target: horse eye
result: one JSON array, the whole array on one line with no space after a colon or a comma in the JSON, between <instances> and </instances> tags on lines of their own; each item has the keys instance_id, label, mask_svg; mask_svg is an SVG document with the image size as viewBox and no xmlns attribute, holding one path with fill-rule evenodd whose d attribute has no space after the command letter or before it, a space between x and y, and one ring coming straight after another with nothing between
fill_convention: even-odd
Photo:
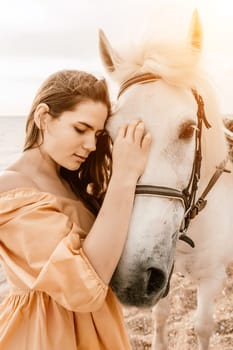
<instances>
[{"instance_id":1,"label":"horse eye","mask_svg":"<svg viewBox=\"0 0 233 350\"><path fill-rule=\"evenodd\" d=\"M187 140L191 138L193 136L195 128L195 126L193 122L186 122L182 124L179 131L179 139Z\"/></svg>"}]
</instances>

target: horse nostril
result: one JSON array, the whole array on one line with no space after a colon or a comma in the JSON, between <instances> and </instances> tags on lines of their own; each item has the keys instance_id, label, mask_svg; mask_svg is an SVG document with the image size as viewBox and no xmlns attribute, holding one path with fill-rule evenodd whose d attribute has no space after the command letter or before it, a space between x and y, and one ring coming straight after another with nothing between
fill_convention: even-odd
<instances>
[{"instance_id":1,"label":"horse nostril","mask_svg":"<svg viewBox=\"0 0 233 350\"><path fill-rule=\"evenodd\" d=\"M165 275L162 270L155 268L150 268L148 269L147 270L148 279L147 286L147 294L149 295L155 292L157 292L161 290L164 286L166 281L166 279Z\"/></svg>"}]
</instances>

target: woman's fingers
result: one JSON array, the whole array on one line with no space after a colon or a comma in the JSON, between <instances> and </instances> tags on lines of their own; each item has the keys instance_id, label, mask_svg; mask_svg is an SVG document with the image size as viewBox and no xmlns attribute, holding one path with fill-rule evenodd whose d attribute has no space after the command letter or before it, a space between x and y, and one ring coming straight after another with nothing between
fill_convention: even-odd
<instances>
[{"instance_id":1,"label":"woman's fingers","mask_svg":"<svg viewBox=\"0 0 233 350\"><path fill-rule=\"evenodd\" d=\"M119 128L117 136L114 142L113 149L113 172L118 172L122 176L129 176L129 177L137 180L142 174L145 168L146 163L148 156L150 148L151 141L151 137L150 133L145 132L145 127L144 123L140 120L136 120L126 125L124 125Z\"/></svg>"},{"instance_id":2,"label":"woman's fingers","mask_svg":"<svg viewBox=\"0 0 233 350\"><path fill-rule=\"evenodd\" d=\"M127 130L127 125L123 125L119 127L117 136L121 137L125 137Z\"/></svg>"},{"instance_id":3,"label":"woman's fingers","mask_svg":"<svg viewBox=\"0 0 233 350\"><path fill-rule=\"evenodd\" d=\"M141 121L136 125L134 133L134 140L138 143L142 144L142 139L145 132L145 127L143 122Z\"/></svg>"},{"instance_id":4,"label":"woman's fingers","mask_svg":"<svg viewBox=\"0 0 233 350\"><path fill-rule=\"evenodd\" d=\"M137 127L141 121L137 119L135 120L134 120L130 123L128 124L126 136L129 137L130 140L134 141L135 137L135 132L137 128Z\"/></svg>"},{"instance_id":5,"label":"woman's fingers","mask_svg":"<svg viewBox=\"0 0 233 350\"><path fill-rule=\"evenodd\" d=\"M152 137L150 133L148 131L143 138L142 143L142 148L144 148L144 147L148 149L149 149L150 146L152 141Z\"/></svg>"},{"instance_id":6,"label":"woman's fingers","mask_svg":"<svg viewBox=\"0 0 233 350\"><path fill-rule=\"evenodd\" d=\"M132 141L141 146L145 146L150 144L151 142L151 135L148 133L145 134L145 127L144 122L138 119L136 119L131 122L131 123L123 125L119 128L118 133L118 137L123 138L127 138L131 141Z\"/></svg>"}]
</instances>

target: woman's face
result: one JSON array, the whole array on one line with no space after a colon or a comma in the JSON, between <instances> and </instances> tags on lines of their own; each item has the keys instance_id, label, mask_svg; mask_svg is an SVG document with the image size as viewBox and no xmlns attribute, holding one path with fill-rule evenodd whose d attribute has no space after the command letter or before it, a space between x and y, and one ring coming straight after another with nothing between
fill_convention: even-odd
<instances>
[{"instance_id":1,"label":"woman's face","mask_svg":"<svg viewBox=\"0 0 233 350\"><path fill-rule=\"evenodd\" d=\"M86 160L90 153L96 149L96 139L99 132L104 129L104 128L108 113L107 106L101 102L97 102L90 100L79 103L73 111L66 111L61 114L59 118L54 118L48 114L48 118L46 120L46 126L44 132L44 138L41 148L46 155L57 165L70 170L77 170L80 166Z\"/></svg>"}]
</instances>

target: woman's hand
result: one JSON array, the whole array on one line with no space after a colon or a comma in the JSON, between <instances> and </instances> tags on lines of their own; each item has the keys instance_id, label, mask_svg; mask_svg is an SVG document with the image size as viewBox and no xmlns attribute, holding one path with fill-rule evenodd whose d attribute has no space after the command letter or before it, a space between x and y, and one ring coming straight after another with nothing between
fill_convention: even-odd
<instances>
[{"instance_id":1,"label":"woman's hand","mask_svg":"<svg viewBox=\"0 0 233 350\"><path fill-rule=\"evenodd\" d=\"M138 179L144 172L151 144L151 136L149 133L145 133L145 129L144 122L140 120L133 120L130 124L121 126L119 129L113 145L113 174L122 177L127 178L133 181L137 182Z\"/></svg>"}]
</instances>

